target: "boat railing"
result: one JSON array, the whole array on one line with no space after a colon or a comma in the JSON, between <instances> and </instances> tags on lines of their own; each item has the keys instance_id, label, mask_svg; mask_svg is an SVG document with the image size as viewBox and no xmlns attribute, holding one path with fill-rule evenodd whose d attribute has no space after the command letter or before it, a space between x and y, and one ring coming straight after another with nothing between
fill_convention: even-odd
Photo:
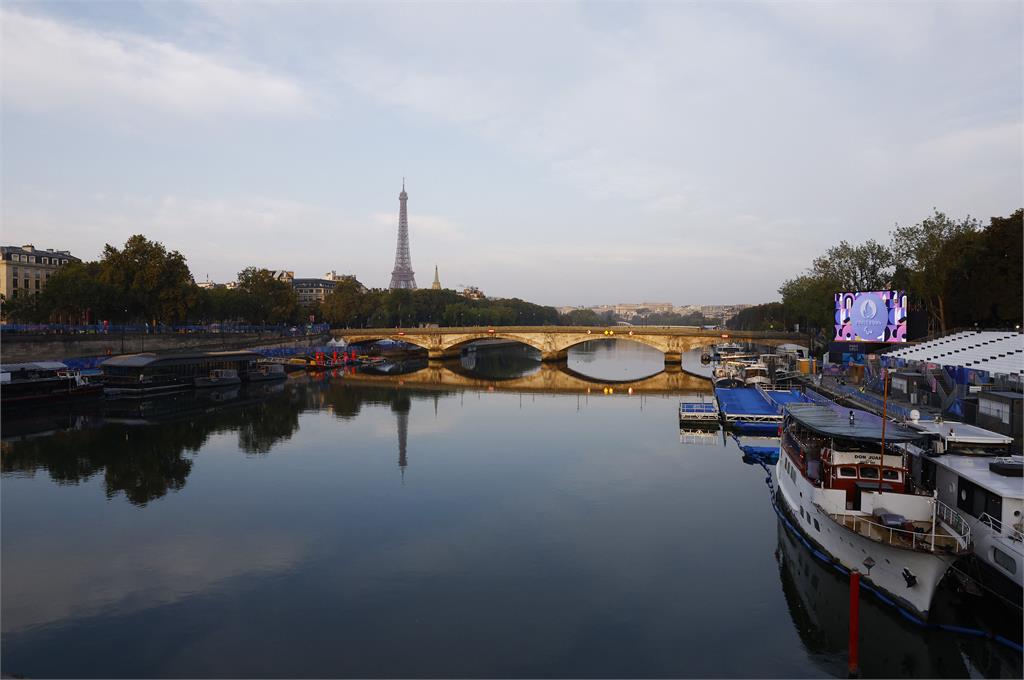
<instances>
[{"instance_id":1,"label":"boat railing","mask_svg":"<svg viewBox=\"0 0 1024 680\"><path fill-rule=\"evenodd\" d=\"M960 515L944 504L936 500L936 519L941 519L953 533L946 532L940 533L938 523L933 523L929 532L927 527L916 527L912 529L890 526L875 520L873 515L854 514L849 512L827 513L844 525L859 534L877 542L900 548L933 552L940 550L958 553L967 551L971 542L970 527ZM818 506L822 513L826 511Z\"/></svg>"},{"instance_id":2,"label":"boat railing","mask_svg":"<svg viewBox=\"0 0 1024 680\"><path fill-rule=\"evenodd\" d=\"M956 538L961 541L965 547L971 544L971 527L964 517L952 507L935 498L933 501L936 505L935 510L935 514L937 519L945 523L948 529L957 534Z\"/></svg>"},{"instance_id":3,"label":"boat railing","mask_svg":"<svg viewBox=\"0 0 1024 680\"><path fill-rule=\"evenodd\" d=\"M978 517L979 521L991 528L997 533L1005 536L1011 540L1020 542L1024 542L1024 535L1021 530L1021 525L1017 524L1011 525L1006 533L1003 532L1003 522L999 519L986 512Z\"/></svg>"}]
</instances>

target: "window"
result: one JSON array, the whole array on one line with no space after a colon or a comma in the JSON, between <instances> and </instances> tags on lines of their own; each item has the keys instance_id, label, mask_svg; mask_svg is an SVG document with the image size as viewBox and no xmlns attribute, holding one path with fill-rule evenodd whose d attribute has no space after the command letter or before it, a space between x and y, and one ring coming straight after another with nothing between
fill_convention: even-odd
<instances>
[{"instance_id":1,"label":"window","mask_svg":"<svg viewBox=\"0 0 1024 680\"><path fill-rule=\"evenodd\" d=\"M35 277L37 280L40 279L41 273L39 270L36 270L35 273Z\"/></svg>"},{"instance_id":2,"label":"window","mask_svg":"<svg viewBox=\"0 0 1024 680\"><path fill-rule=\"evenodd\" d=\"M1016 574L1016 563L1012 556L1009 555L997 548L993 547L993 560L997 565L1011 574Z\"/></svg>"},{"instance_id":3,"label":"window","mask_svg":"<svg viewBox=\"0 0 1024 680\"><path fill-rule=\"evenodd\" d=\"M41 257L41 263L44 264L48 264L48 258L46 257Z\"/></svg>"},{"instance_id":4,"label":"window","mask_svg":"<svg viewBox=\"0 0 1024 680\"><path fill-rule=\"evenodd\" d=\"M979 399L979 413L998 419L1004 423L1009 424L1009 415L1010 411L1009 404L989 399Z\"/></svg>"},{"instance_id":5,"label":"window","mask_svg":"<svg viewBox=\"0 0 1024 680\"><path fill-rule=\"evenodd\" d=\"M895 470L883 469L883 479L888 480L899 481L900 477L899 473Z\"/></svg>"},{"instance_id":6,"label":"window","mask_svg":"<svg viewBox=\"0 0 1024 680\"><path fill-rule=\"evenodd\" d=\"M15 276L12 281L13 286L11 286L15 289L19 288L18 287L18 278Z\"/></svg>"},{"instance_id":7,"label":"window","mask_svg":"<svg viewBox=\"0 0 1024 680\"><path fill-rule=\"evenodd\" d=\"M12 276L15 278L19 277L18 276L18 268L16 267L12 267Z\"/></svg>"},{"instance_id":8,"label":"window","mask_svg":"<svg viewBox=\"0 0 1024 680\"><path fill-rule=\"evenodd\" d=\"M35 263L35 256L28 256L28 261L31 263Z\"/></svg>"},{"instance_id":9,"label":"window","mask_svg":"<svg viewBox=\"0 0 1024 680\"><path fill-rule=\"evenodd\" d=\"M40 288L40 280L37 275L37 277L35 281L35 290L37 290L37 292Z\"/></svg>"},{"instance_id":10,"label":"window","mask_svg":"<svg viewBox=\"0 0 1024 680\"><path fill-rule=\"evenodd\" d=\"M862 466L860 469L860 477L867 479L878 479L878 471L877 467L872 467Z\"/></svg>"},{"instance_id":11,"label":"window","mask_svg":"<svg viewBox=\"0 0 1024 680\"><path fill-rule=\"evenodd\" d=\"M60 262L63 264L68 264L68 260L66 259L64 259Z\"/></svg>"},{"instance_id":12,"label":"window","mask_svg":"<svg viewBox=\"0 0 1024 680\"><path fill-rule=\"evenodd\" d=\"M814 519L813 522L816 529L817 530L820 532L820 527L819 523L817 519Z\"/></svg>"},{"instance_id":13,"label":"window","mask_svg":"<svg viewBox=\"0 0 1024 680\"><path fill-rule=\"evenodd\" d=\"M857 477L857 471L855 467L845 466L839 468L839 476L853 478Z\"/></svg>"}]
</instances>

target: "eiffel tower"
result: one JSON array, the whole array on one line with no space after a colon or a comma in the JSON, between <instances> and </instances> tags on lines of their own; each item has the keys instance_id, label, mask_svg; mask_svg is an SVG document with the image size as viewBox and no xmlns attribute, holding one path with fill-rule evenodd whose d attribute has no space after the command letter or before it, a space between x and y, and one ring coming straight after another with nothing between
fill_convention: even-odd
<instances>
[{"instance_id":1,"label":"eiffel tower","mask_svg":"<svg viewBox=\"0 0 1024 680\"><path fill-rule=\"evenodd\" d=\"M407 217L407 196L403 177L402 190L399 197L400 201L399 227L395 263L389 289L416 289L414 274L411 265L411 258L409 250L408 222Z\"/></svg>"}]
</instances>

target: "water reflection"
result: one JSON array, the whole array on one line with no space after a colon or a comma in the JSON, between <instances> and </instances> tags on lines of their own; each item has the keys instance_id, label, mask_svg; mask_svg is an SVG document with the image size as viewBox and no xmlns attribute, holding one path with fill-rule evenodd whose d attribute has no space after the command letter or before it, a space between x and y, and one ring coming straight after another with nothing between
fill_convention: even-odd
<instances>
[{"instance_id":1,"label":"water reflection","mask_svg":"<svg viewBox=\"0 0 1024 680\"><path fill-rule=\"evenodd\" d=\"M596 380L620 382L637 380L657 374L665 368L664 354L658 350L634 341L610 339L600 339L583 343L570 348L568 352L568 367L578 374Z\"/></svg>"},{"instance_id":2,"label":"water reflection","mask_svg":"<svg viewBox=\"0 0 1024 680\"><path fill-rule=\"evenodd\" d=\"M397 417L398 464L403 470L407 464L408 415L412 398L407 391L382 387L354 389L323 374L290 380L288 385L256 385L253 389L171 395L156 399L108 401L99 412L76 415L57 413L43 418L4 412L1 469L6 474L32 476L43 470L59 485L78 485L102 474L104 492L109 499L122 493L129 502L140 507L183 488L194 466L193 458L215 434L237 433L237 449L250 456L263 456L298 432L300 412L325 410L344 420L355 419L366 404L388 405ZM432 396L435 403L441 392Z\"/></svg>"},{"instance_id":3,"label":"water reflection","mask_svg":"<svg viewBox=\"0 0 1024 680\"><path fill-rule=\"evenodd\" d=\"M862 677L969 677L980 673L987 677L1021 677L1021 658L1006 650L980 641L936 630L925 630L906 621L894 610L881 604L865 591L862 595L860 607L860 662ZM777 523L779 572L782 587L793 624L809 654L809 658L825 673L838 677L846 674L848 643L849 582L847 577L816 559L779 519ZM941 618L957 605L957 593L948 588L938 591L935 609Z\"/></svg>"}]
</instances>

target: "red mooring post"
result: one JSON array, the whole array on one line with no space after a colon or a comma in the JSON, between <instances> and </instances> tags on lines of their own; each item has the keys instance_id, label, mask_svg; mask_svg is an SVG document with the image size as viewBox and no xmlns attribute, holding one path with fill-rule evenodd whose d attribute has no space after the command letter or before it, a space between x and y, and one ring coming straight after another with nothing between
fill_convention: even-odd
<instances>
[{"instance_id":1,"label":"red mooring post","mask_svg":"<svg viewBox=\"0 0 1024 680\"><path fill-rule=\"evenodd\" d=\"M848 675L851 679L859 677L859 657L858 653L859 633L859 601L860 573L856 570L851 570L850 575L849 627Z\"/></svg>"}]
</instances>

